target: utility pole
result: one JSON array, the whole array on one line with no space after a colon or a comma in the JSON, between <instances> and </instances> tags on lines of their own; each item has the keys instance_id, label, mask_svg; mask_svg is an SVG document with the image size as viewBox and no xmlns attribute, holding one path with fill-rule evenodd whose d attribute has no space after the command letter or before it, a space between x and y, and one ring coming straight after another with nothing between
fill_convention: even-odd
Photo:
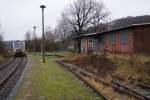
<instances>
[{"instance_id":1,"label":"utility pole","mask_svg":"<svg viewBox=\"0 0 150 100\"><path fill-rule=\"evenodd\" d=\"M40 8L42 8L42 53L43 59L43 63L45 63L45 41L44 28L44 8L46 8L46 6L45 5L41 5Z\"/></svg>"},{"instance_id":2,"label":"utility pole","mask_svg":"<svg viewBox=\"0 0 150 100\"><path fill-rule=\"evenodd\" d=\"M35 34L36 26L32 27L34 28L34 47L33 48L35 49L33 49L35 53L36 49L36 35Z\"/></svg>"}]
</instances>

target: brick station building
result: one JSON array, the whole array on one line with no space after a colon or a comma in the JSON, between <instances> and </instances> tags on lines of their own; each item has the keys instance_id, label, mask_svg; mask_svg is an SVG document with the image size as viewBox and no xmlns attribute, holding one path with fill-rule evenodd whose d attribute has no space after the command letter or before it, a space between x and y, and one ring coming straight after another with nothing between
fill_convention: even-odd
<instances>
[{"instance_id":1,"label":"brick station building","mask_svg":"<svg viewBox=\"0 0 150 100\"><path fill-rule=\"evenodd\" d=\"M106 50L107 52L120 53L132 53L130 52L139 53L146 53L150 54L150 23L146 23L142 24L135 24L128 26L120 28L107 31L98 33L92 33L86 34L76 37L72 38L75 40L75 50L80 53L88 53L89 51L96 52L102 52Z\"/></svg>"}]
</instances>

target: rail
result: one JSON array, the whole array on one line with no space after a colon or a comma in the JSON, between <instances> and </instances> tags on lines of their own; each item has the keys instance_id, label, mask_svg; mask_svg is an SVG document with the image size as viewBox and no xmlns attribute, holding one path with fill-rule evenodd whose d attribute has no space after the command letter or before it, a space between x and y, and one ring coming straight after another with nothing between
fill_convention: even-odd
<instances>
[{"instance_id":1,"label":"rail","mask_svg":"<svg viewBox=\"0 0 150 100\"><path fill-rule=\"evenodd\" d=\"M144 93L148 94L146 95L142 94L142 90L141 92L135 90L137 89L133 88L130 88L127 86L123 84L118 81L119 80L124 81L126 80L122 77L118 75L113 77L116 77L118 80L112 80L112 82L108 82L107 80L102 77L99 76L99 73L93 73L89 72L86 70L82 69L78 67L75 68L75 66L72 67L71 64L67 64L60 61L58 61L56 62L62 65L68 69L78 77L82 80L86 83L98 93L106 100L109 98L105 96L92 85L87 81L83 79L82 79L82 75L87 77L91 77L91 78L104 84L105 85L109 86L116 90L120 90L119 91L124 93L128 95L129 96L134 97L141 100L150 100L150 91L144 91ZM140 85L146 88L147 89L149 89L149 86L139 83L136 85ZM73 69L75 70L72 70ZM80 73L77 73L78 72Z\"/></svg>"},{"instance_id":2,"label":"rail","mask_svg":"<svg viewBox=\"0 0 150 100\"><path fill-rule=\"evenodd\" d=\"M1 74L3 74L3 71L6 71L8 67L8 70L11 70L6 72L9 72L7 73L5 72L4 76L0 81L0 100L3 99L1 100L6 100L7 97L17 82L19 78L21 75L20 75L22 72L28 60L27 56L19 58L15 58L15 60L10 61L8 65L7 63L4 68L5 68L5 70L1 70Z\"/></svg>"}]
</instances>

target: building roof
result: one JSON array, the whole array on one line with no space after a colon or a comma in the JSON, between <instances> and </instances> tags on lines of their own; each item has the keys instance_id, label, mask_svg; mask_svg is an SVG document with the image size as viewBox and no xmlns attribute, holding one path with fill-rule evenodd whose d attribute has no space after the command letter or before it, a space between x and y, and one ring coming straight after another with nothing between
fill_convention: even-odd
<instances>
[{"instance_id":1,"label":"building roof","mask_svg":"<svg viewBox=\"0 0 150 100\"><path fill-rule=\"evenodd\" d=\"M85 37L95 36L98 35L106 33L108 33L116 31L123 30L131 28L137 27L150 26L150 23L144 23L140 24L134 24L123 27L110 30L101 32L94 33L90 33L78 36L72 38L75 39Z\"/></svg>"}]
</instances>

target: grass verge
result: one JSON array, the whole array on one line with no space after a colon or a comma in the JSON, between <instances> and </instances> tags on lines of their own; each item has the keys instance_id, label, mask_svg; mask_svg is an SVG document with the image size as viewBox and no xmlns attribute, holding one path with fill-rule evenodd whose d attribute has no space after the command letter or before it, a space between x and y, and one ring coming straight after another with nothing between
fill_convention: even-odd
<instances>
[{"instance_id":1,"label":"grass verge","mask_svg":"<svg viewBox=\"0 0 150 100\"><path fill-rule=\"evenodd\" d=\"M31 55L31 58L29 63L29 67L26 75L24 81L23 79L22 85L19 89L15 98L15 100L100 100L100 96L99 98L94 92L83 85L72 73L67 71L55 62L56 59L60 59L57 57L53 57L51 56L46 58L46 63L44 64L40 63L42 62L41 58L43 58L37 53Z\"/></svg>"}]
</instances>

